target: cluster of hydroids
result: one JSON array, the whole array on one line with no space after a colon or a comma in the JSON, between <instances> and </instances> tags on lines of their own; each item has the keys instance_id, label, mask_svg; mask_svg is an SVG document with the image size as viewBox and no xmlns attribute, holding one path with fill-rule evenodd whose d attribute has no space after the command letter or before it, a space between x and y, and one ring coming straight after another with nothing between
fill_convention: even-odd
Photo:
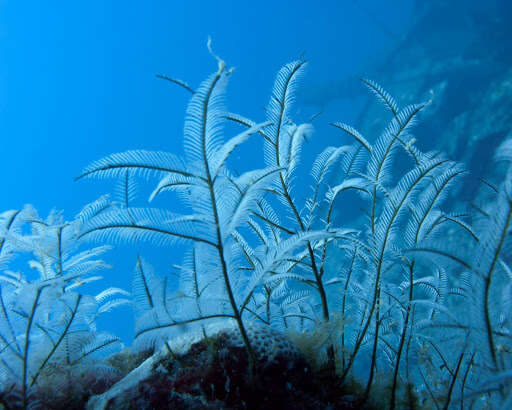
<instances>
[{"instance_id":1,"label":"cluster of hydroids","mask_svg":"<svg viewBox=\"0 0 512 410\"><path fill-rule=\"evenodd\" d=\"M485 183L486 201L468 211L451 213L441 209L451 188L460 183L465 168L437 152L421 152L415 145L412 128L425 103L400 108L391 96L374 82L363 80L390 112L391 120L377 138L368 139L344 123L332 124L355 139L354 145L324 148L311 166L310 182L297 178L302 144L314 132L310 123L296 124L291 117L294 93L307 63L299 60L286 65L277 74L264 121L259 124L226 110L224 103L225 89L232 73L219 58L218 69L195 90L179 80L169 79L192 94L186 114L182 157L168 152L137 150L110 155L87 166L78 178L118 178L121 194L116 202L105 196L85 208L73 222L64 223L56 213L42 221L32 208L2 213L0 221L0 368L1 404L16 399L24 408L37 393L58 382L63 395L79 374L104 374L115 370L95 358L121 345L117 337L97 331L94 323L99 314L134 300L136 327L132 349L162 348L172 352L168 341L184 332L204 330L208 323L227 320L236 324L249 358L249 372L257 378L258 365L247 327L254 323L271 327L296 338L309 339L317 359L342 384L355 379L362 383L365 398L378 393L389 408L420 406L435 408L512 408L511 322L512 284L509 247L512 215L512 140L505 140L495 156L508 167L505 183ZM132 296L112 287L95 296L80 294L80 286L98 278L92 274L106 265L97 258L107 249L105 245L80 252L76 250L85 241L105 242L116 241L147 242L168 248L180 243L187 246L177 285L154 273L148 262L137 254ZM157 178L150 200L171 194L190 212L184 215L160 207L132 207L136 178ZM237 174L228 169L229 155L250 137L262 139L264 167ZM7 270L8 262L18 252L31 252L34 258L29 264L40 274L37 279ZM355 199L366 206L357 222L346 221L342 213ZM226 141L223 126L231 121L242 128L241 133ZM307 199L298 194L297 185L311 185Z\"/></svg>"}]
</instances>

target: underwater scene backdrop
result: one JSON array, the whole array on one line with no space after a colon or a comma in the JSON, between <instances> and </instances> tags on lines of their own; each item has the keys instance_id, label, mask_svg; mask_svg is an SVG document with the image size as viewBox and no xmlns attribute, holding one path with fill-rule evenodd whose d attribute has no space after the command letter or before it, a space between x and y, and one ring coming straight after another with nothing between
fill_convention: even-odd
<instances>
[{"instance_id":1,"label":"underwater scene backdrop","mask_svg":"<svg viewBox=\"0 0 512 410\"><path fill-rule=\"evenodd\" d=\"M507 1L343 1L214 2L88 3L1 2L0 116L2 125L0 181L4 187L0 205L0 408L213 408L431 408L512 408L512 279L510 241L512 218L512 28L512 5Z\"/></svg>"}]
</instances>

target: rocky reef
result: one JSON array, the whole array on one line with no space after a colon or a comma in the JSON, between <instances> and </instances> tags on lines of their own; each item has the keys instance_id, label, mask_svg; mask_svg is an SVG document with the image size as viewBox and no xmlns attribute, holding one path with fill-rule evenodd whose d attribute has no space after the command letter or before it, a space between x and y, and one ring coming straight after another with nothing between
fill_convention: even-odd
<instances>
[{"instance_id":1,"label":"rocky reef","mask_svg":"<svg viewBox=\"0 0 512 410\"><path fill-rule=\"evenodd\" d=\"M138 363L145 353L147 359L130 371L118 382L103 394L91 397L86 408L91 410L172 408L177 409L272 409L288 407L296 409L315 409L326 408L341 409L362 408L353 392L349 393L346 385L343 390L327 370L313 367L303 354L287 337L268 327L252 325L247 328L258 358L257 368L253 376L249 375L247 354L235 324L231 321L206 326L199 332L188 334L169 342L164 348L155 352L150 351L137 355L124 352L110 358L110 363ZM364 408L371 408L368 403Z\"/></svg>"}]
</instances>

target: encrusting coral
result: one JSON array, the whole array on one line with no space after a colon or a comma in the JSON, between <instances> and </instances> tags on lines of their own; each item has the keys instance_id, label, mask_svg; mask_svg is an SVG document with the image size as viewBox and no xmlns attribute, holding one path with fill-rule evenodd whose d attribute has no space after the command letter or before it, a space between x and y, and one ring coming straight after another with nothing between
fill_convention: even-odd
<instances>
[{"instance_id":1,"label":"encrusting coral","mask_svg":"<svg viewBox=\"0 0 512 410\"><path fill-rule=\"evenodd\" d=\"M338 385L325 383L326 374L314 370L296 347L283 335L267 327L249 323L247 328L257 359L256 379L252 380L247 377L248 358L235 321L210 324L203 331L181 336L168 343L173 352L172 357L164 347L145 361L142 365L105 393L91 398L87 405L88 409L107 409L112 408L135 409L167 408L180 409L198 408L205 409L273 409L286 405L298 409L341 408L352 408L357 404L354 396L349 395Z\"/></svg>"}]
</instances>

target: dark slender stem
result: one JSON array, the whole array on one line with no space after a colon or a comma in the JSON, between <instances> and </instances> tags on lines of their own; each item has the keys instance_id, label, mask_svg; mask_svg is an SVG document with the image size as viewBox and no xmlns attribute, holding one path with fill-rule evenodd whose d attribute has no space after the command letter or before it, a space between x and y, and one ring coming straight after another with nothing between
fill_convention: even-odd
<instances>
[{"instance_id":1,"label":"dark slender stem","mask_svg":"<svg viewBox=\"0 0 512 410\"><path fill-rule=\"evenodd\" d=\"M384 263L384 255L387 248L387 244L389 239L391 230L401 210L406 203L409 196L413 191L416 185L434 169L446 162L446 160L440 160L423 169L416 179L410 186L400 199L400 202L393 207L393 212L386 226L383 234L382 243L379 253L376 269L376 277L374 287L373 297L368 317L364 327L356 342L355 346L346 369L344 371L341 378L343 382L348 374L370 325L375 312L380 293L380 287L383 263ZM375 362L372 360L371 366L375 366Z\"/></svg>"},{"instance_id":2,"label":"dark slender stem","mask_svg":"<svg viewBox=\"0 0 512 410\"><path fill-rule=\"evenodd\" d=\"M375 322L375 327L373 344L372 351L370 370L369 376L365 390L364 398L365 403L369 396L370 392L375 370L377 359L377 352L380 326L381 322L380 317L380 308L381 302L380 287L379 287L376 305Z\"/></svg>"},{"instance_id":3,"label":"dark slender stem","mask_svg":"<svg viewBox=\"0 0 512 410\"><path fill-rule=\"evenodd\" d=\"M354 248L354 252L352 258L350 266L345 283L342 301L342 332L341 339L342 347L341 345L342 359L342 370L346 369L345 368L345 329L345 318L346 302L348 289L350 281L354 266L355 260L357 253L357 248Z\"/></svg>"},{"instance_id":4,"label":"dark slender stem","mask_svg":"<svg viewBox=\"0 0 512 410\"><path fill-rule=\"evenodd\" d=\"M464 392L467 379L470 370L473 364L475 354L474 352L471 356L470 360L468 361L466 369L462 380L461 387L461 410L465 409L464 408Z\"/></svg>"},{"instance_id":5,"label":"dark slender stem","mask_svg":"<svg viewBox=\"0 0 512 410\"><path fill-rule=\"evenodd\" d=\"M28 404L27 399L28 399L27 394L28 385L27 381L28 365L29 358L28 358L30 342L30 336L32 324L34 319L40 296L43 289L42 287L37 289L35 297L32 306L31 311L28 317L27 325L25 333L25 341L23 353L22 372L22 396L23 408L26 409Z\"/></svg>"},{"instance_id":6,"label":"dark slender stem","mask_svg":"<svg viewBox=\"0 0 512 410\"><path fill-rule=\"evenodd\" d=\"M329 322L329 311L326 293L324 287L321 275L317 266L313 249L310 242L308 240L307 245L308 253L311 261L311 265L317 286L317 290L320 298L322 309L322 315L325 322ZM306 231L303 221L290 194L282 172L279 174L282 190L282 194L288 203L297 221L302 232ZM284 101L278 101L281 106L281 110L277 127L275 150L276 158L276 164L280 167L279 139L282 120L284 113ZM327 350L329 367L335 371L335 361L334 346L328 346Z\"/></svg>"},{"instance_id":7,"label":"dark slender stem","mask_svg":"<svg viewBox=\"0 0 512 410\"><path fill-rule=\"evenodd\" d=\"M66 325L59 338L45 358L39 367L32 380L30 385L31 387L35 384L37 379L46 365L53 355L59 346L68 334L69 329L75 317L78 310L82 295L78 295L76 299L75 305L71 312L71 316L67 322Z\"/></svg>"},{"instance_id":8,"label":"dark slender stem","mask_svg":"<svg viewBox=\"0 0 512 410\"><path fill-rule=\"evenodd\" d=\"M451 399L451 397L453 390L463 359L465 353L464 349L459 356L455 370L452 378L450 384L445 404L443 408L443 410L448 410Z\"/></svg>"},{"instance_id":9,"label":"dark slender stem","mask_svg":"<svg viewBox=\"0 0 512 410\"><path fill-rule=\"evenodd\" d=\"M396 392L398 376L402 352L406 337L410 314L413 297L413 284L414 260L409 267L409 297L408 304L406 310L406 314L402 331L400 338L395 365L393 377L390 406L390 410L394 410L396 405Z\"/></svg>"},{"instance_id":10,"label":"dark slender stem","mask_svg":"<svg viewBox=\"0 0 512 410\"><path fill-rule=\"evenodd\" d=\"M208 185L210 198L216 229L216 236L217 242L216 246L221 265L224 282L229 301L243 341L248 354L249 366L249 372L252 379L255 375L255 356L244 325L242 319L241 314L235 299L229 278L227 264L224 255L224 250L221 230L213 179L210 169L206 147L206 123L208 112L208 107L211 95L217 83L220 79L223 71L219 70L203 102L202 123L201 131L202 151L202 155L206 173L206 180Z\"/></svg>"},{"instance_id":11,"label":"dark slender stem","mask_svg":"<svg viewBox=\"0 0 512 410\"><path fill-rule=\"evenodd\" d=\"M508 232L512 217L512 201L507 200L508 210L504 227L501 232L498 245L494 254L491 264L485 277L484 304L485 323L487 332L488 345L495 370L498 370L498 363L492 327L490 310L489 305L489 300L492 277L494 272L494 268L498 262L501 251L505 244L505 240Z\"/></svg>"}]
</instances>

